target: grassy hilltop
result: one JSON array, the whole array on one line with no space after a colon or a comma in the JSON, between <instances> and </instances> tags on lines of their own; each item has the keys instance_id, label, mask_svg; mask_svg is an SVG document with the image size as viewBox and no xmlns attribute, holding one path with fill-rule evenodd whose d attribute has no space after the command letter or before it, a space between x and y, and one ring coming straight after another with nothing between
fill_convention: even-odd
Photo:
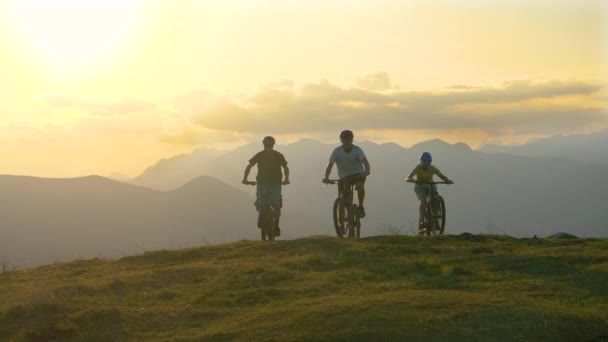
<instances>
[{"instance_id":1,"label":"grassy hilltop","mask_svg":"<svg viewBox=\"0 0 608 342\"><path fill-rule=\"evenodd\" d=\"M608 239L514 239L509 237L464 235L432 238L391 236L349 241L323 237L268 243L252 241L172 251L161 251L115 260L85 260L0 275L0 340L72 340L95 341L126 340L367 340L521 340L608 341Z\"/></svg>"}]
</instances>

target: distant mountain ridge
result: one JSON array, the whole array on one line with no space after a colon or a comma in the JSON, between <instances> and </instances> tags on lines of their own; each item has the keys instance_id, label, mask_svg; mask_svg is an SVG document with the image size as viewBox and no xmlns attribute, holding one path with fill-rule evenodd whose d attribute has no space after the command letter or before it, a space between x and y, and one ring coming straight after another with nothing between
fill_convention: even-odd
<instances>
[{"instance_id":1,"label":"distant mountain ridge","mask_svg":"<svg viewBox=\"0 0 608 342\"><path fill-rule=\"evenodd\" d=\"M436 166L457 183L451 186L440 186L439 191L446 198L448 218L447 232L452 233L463 232L505 234L516 236L545 236L562 231L581 236L608 236L608 214L604 208L604 194L608 192L608 185L601 181L608 172L608 166L575 161L568 158L545 158L476 152L463 143L450 144L436 139L405 148L393 143L379 144L367 141L354 142L363 148L372 165L372 174L368 179L366 204L368 215L364 221L364 235L372 235L398 232L413 233L417 227L417 201L411 185L404 182L406 176L418 162L420 154L424 151L432 152ZM331 150L339 144L326 144L311 140L303 140L290 144L275 147L287 157L292 175L292 184L284 189L285 204L331 225L331 205L336 195L335 187L322 186L320 182ZM135 179L134 183L158 189L174 188L188 181L188 177L199 174L210 175L236 187L241 187L242 172L250 158L261 149L261 144L249 144L204 161L200 154L184 155L164 161L166 165L175 162L180 168L180 173L168 173L154 165Z\"/></svg>"},{"instance_id":2,"label":"distant mountain ridge","mask_svg":"<svg viewBox=\"0 0 608 342\"><path fill-rule=\"evenodd\" d=\"M568 158L577 161L608 165L608 130L604 130L599 132L587 134L563 135L559 135L534 141L526 144L515 146L509 146L489 145L481 147L478 151L489 153L501 153L524 156L534 157L557 158Z\"/></svg>"}]
</instances>

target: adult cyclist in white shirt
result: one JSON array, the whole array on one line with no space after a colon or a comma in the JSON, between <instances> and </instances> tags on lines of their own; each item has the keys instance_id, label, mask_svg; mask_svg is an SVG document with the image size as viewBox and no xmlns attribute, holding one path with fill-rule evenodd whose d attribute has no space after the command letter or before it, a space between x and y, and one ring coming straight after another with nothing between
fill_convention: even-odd
<instances>
[{"instance_id":1,"label":"adult cyclist in white shirt","mask_svg":"<svg viewBox=\"0 0 608 342\"><path fill-rule=\"evenodd\" d=\"M366 215L364 207L365 193L365 187L366 177L370 175L370 164L365 154L361 148L353 144L354 134L349 130L345 130L340 133L340 138L342 145L334 149L330 157L325 173L323 183L329 183L329 179L334 163L337 167L339 179L338 186L339 192L343 192L347 187L354 183L358 194L359 212L361 219Z\"/></svg>"}]
</instances>

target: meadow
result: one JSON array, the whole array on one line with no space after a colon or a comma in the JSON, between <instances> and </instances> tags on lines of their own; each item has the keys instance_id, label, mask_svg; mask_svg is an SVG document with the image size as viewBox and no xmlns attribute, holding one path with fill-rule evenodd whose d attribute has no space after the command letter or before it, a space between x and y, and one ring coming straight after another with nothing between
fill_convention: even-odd
<instances>
[{"instance_id":1,"label":"meadow","mask_svg":"<svg viewBox=\"0 0 608 342\"><path fill-rule=\"evenodd\" d=\"M115 260L82 260L19 271L6 271L0 275L0 341L73 341L170 340L180 341L265 340L389 340L478 341L523 340L572 341L608 341L608 239L559 239L516 238L491 235L466 234L428 238L405 236L381 236L352 241L322 236L270 243L247 241L179 250L161 250Z\"/></svg>"}]
</instances>

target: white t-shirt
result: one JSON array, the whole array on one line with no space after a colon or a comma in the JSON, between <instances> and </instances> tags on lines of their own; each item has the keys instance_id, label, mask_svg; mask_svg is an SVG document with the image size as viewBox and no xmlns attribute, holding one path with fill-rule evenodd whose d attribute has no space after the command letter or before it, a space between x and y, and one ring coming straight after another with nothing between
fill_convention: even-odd
<instances>
[{"instance_id":1,"label":"white t-shirt","mask_svg":"<svg viewBox=\"0 0 608 342\"><path fill-rule=\"evenodd\" d=\"M338 175L340 179L351 175L364 173L365 171L362 161L366 159L366 157L363 151L359 146L353 145L351 151L347 153L342 146L335 148L330 157L329 161L336 164L338 172Z\"/></svg>"}]
</instances>

